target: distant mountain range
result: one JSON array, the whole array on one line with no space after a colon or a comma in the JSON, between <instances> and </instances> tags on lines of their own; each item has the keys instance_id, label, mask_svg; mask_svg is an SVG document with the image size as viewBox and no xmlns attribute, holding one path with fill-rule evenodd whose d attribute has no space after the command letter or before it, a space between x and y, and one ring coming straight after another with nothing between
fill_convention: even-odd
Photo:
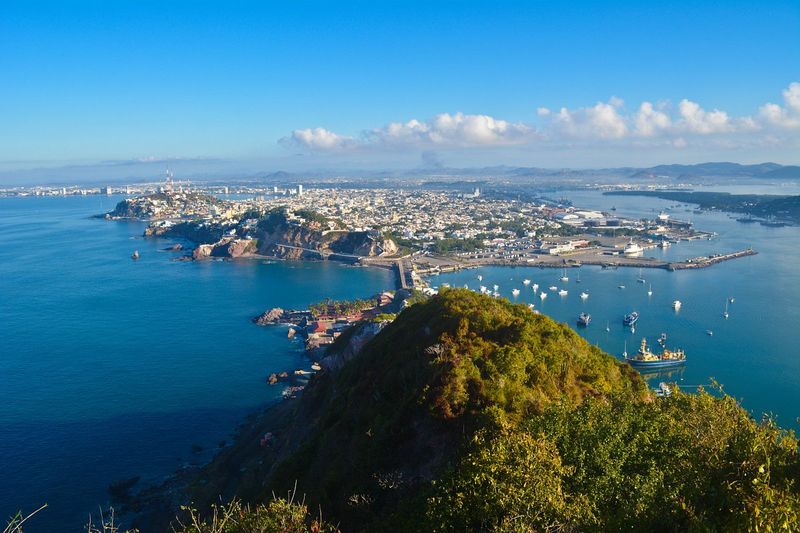
<instances>
[{"instance_id":1,"label":"distant mountain range","mask_svg":"<svg viewBox=\"0 0 800 533\"><path fill-rule=\"evenodd\" d=\"M640 170L632 174L631 177L655 177L659 176L680 178L715 177L746 177L770 179L800 179L800 166L785 166L774 163L765 163L749 165L727 162L710 162L691 165L681 165L677 164L667 165L662 165Z\"/></svg>"},{"instance_id":2,"label":"distant mountain range","mask_svg":"<svg viewBox=\"0 0 800 533\"><path fill-rule=\"evenodd\" d=\"M729 162L711 162L696 164L665 164L646 168L636 167L617 167L588 169L525 167L504 165L464 168L431 166L396 170L379 169L373 170L338 168L325 168L309 171L264 170L260 171L247 170L233 161L217 160L165 161L148 161L143 163L86 165L19 171L0 171L0 184L64 184L77 183L102 185L148 181L160 181L163 177L163 170L168 164L181 179L210 183L253 182L283 184L300 181L322 183L358 182L359 186L386 185L386 181L412 181L449 183L456 179L491 181L497 179L521 184L527 181L570 184L592 180L609 182L624 181L676 180L684 182L709 182L713 180L746 180L751 179L781 181L800 180L800 166L779 164L770 162L747 165Z\"/></svg>"}]
</instances>

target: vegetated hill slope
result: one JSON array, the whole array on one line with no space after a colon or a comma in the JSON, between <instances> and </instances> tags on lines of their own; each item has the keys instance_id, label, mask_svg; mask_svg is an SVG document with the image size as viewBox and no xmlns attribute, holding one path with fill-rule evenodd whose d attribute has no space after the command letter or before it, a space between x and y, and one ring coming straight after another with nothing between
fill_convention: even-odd
<instances>
[{"instance_id":1,"label":"vegetated hill slope","mask_svg":"<svg viewBox=\"0 0 800 533\"><path fill-rule=\"evenodd\" d=\"M586 342L567 326L502 299L494 299L465 290L450 289L429 300L406 309L337 374L320 375L305 392L294 415L297 427L284 436L291 453L278 453L277 466L262 474L272 479L260 492L252 487L240 487L240 493L262 497L291 488L297 480L299 489L350 525L392 512L398 501L422 489L453 463L463 445L481 428L514 425L527 418L540 415L549 403L563 399L573 406L588 397L602 397L616 392L632 399L645 396L646 388L636 372ZM380 489L388 483L403 487L397 491ZM369 505L352 501L362 497Z\"/></svg>"},{"instance_id":2,"label":"vegetated hill slope","mask_svg":"<svg viewBox=\"0 0 800 533\"><path fill-rule=\"evenodd\" d=\"M207 469L201 493L208 498L223 492L261 503L296 487L313 509L321 508L327 521L341 524L343 531L473 531L738 530L784 524L795 526L799 514L797 441L767 421L758 424L732 398L675 393L670 399L652 399L640 377L627 365L591 346L567 327L522 306L459 289L450 289L405 310L339 371L319 375L293 407L279 406L285 417L272 445L265 448L246 442L249 452L230 450Z\"/></svg>"}]
</instances>

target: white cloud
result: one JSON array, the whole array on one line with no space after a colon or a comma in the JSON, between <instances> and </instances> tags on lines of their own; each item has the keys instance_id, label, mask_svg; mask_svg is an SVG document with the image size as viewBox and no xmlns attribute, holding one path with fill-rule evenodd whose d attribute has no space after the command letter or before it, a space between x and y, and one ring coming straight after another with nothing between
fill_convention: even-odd
<instances>
[{"instance_id":1,"label":"white cloud","mask_svg":"<svg viewBox=\"0 0 800 533\"><path fill-rule=\"evenodd\" d=\"M513 123L486 115L472 115L460 113L451 114L443 113L424 123L416 119L403 123L391 123L386 126L371 131L365 134L366 140L389 145L402 144L469 146L502 145L514 144L529 140L534 134L533 128L520 123Z\"/></svg>"},{"instance_id":2,"label":"white cloud","mask_svg":"<svg viewBox=\"0 0 800 533\"><path fill-rule=\"evenodd\" d=\"M726 112L714 109L713 111L706 111L697 103L684 98L679 104L679 111L681 119L678 123L679 128L692 133L702 134L723 133L733 131L733 126Z\"/></svg>"},{"instance_id":3,"label":"white cloud","mask_svg":"<svg viewBox=\"0 0 800 533\"><path fill-rule=\"evenodd\" d=\"M573 110L563 107L557 112L553 112L545 108L539 108L538 115L550 121L550 125L556 134L568 137L579 138L617 139L627 136L629 129L624 117L620 114L619 110L623 104L622 100L614 97L608 103L598 102L594 107L580 108Z\"/></svg>"},{"instance_id":4,"label":"white cloud","mask_svg":"<svg viewBox=\"0 0 800 533\"><path fill-rule=\"evenodd\" d=\"M768 103L761 107L759 111L760 118L770 125L789 129L800 128L800 82L793 82L783 91L784 107L773 103Z\"/></svg>"},{"instance_id":5,"label":"white cloud","mask_svg":"<svg viewBox=\"0 0 800 533\"><path fill-rule=\"evenodd\" d=\"M311 128L294 130L290 136L283 138L280 142L291 145L296 145L305 148L312 149L327 150L345 147L352 144L352 138L339 135L331 131L321 127Z\"/></svg>"},{"instance_id":6,"label":"white cloud","mask_svg":"<svg viewBox=\"0 0 800 533\"><path fill-rule=\"evenodd\" d=\"M614 97L589 107L551 109L540 106L536 111L542 126L504 120L481 114L443 113L424 121L414 119L404 122L395 122L366 131L356 137L343 136L323 128L295 129L282 143L314 150L367 149L390 149L394 147L412 147L424 149L504 146L515 145L533 146L536 142L550 145L567 144L577 140L587 143L629 142L632 146L669 146L680 148L695 145L726 147L751 145L766 141L776 144L797 142L791 131L800 128L800 82L793 82L783 92L783 105L769 103L760 107L756 115L735 117L719 109L706 110L698 103L685 98L674 107L665 102L642 101L634 111L627 112L622 99Z\"/></svg>"},{"instance_id":7,"label":"white cloud","mask_svg":"<svg viewBox=\"0 0 800 533\"><path fill-rule=\"evenodd\" d=\"M661 133L670 129L672 125L672 120L666 113L654 107L652 103L645 101L640 106L634 117L635 131L636 134L644 137L649 137Z\"/></svg>"}]
</instances>

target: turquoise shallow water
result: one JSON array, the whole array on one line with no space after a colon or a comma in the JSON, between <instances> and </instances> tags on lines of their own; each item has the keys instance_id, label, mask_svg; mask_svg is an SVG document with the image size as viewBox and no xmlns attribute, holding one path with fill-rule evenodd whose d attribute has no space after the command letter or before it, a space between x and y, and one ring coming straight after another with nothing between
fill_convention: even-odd
<instances>
[{"instance_id":1,"label":"turquoise shallow water","mask_svg":"<svg viewBox=\"0 0 800 533\"><path fill-rule=\"evenodd\" d=\"M394 286L391 272L333 264L247 261L188 263L170 261L174 254L161 251L170 241L140 238L144 224L95 220L87 217L112 208L117 198L92 197L0 199L0 461L0 515L7 516L19 509L30 510L46 502L49 506L26 531L80 531L88 513L107 503L106 486L113 481L140 475L143 483L157 481L186 463L206 461L219 441L229 436L248 411L276 400L281 390L264 384L269 372L310 366L299 343L287 341L285 328L259 328L248 319L272 306L302 307L326 297L364 297ZM142 257L135 263L129 258L135 248ZM192 444L203 446L204 452L192 453Z\"/></svg>"},{"instance_id":2,"label":"turquoise shallow water","mask_svg":"<svg viewBox=\"0 0 800 533\"><path fill-rule=\"evenodd\" d=\"M441 275L431 279L432 285L446 283L478 289L479 285L499 285L501 295L521 303L533 303L538 310L577 329L588 341L615 355L621 355L627 342L628 353L635 353L643 336L658 350L656 341L661 332L668 334L668 347L683 347L687 353L686 369L666 377L689 388L708 383L712 377L755 414L773 413L781 425L798 429L800 413L800 348L798 342L800 317L800 228L769 228L754 224L740 224L724 213L693 213L693 208L679 207L669 211L675 218L690 219L701 229L717 232L719 236L710 241L682 242L666 250L654 249L647 254L681 259L716 252L728 252L752 245L760 254L695 271L642 270L646 284L638 283L639 269L602 270L599 266L568 270L569 282L561 283L561 270L530 267L492 267ZM577 205L606 210L615 204L619 215L631 217L651 217L662 209L676 204L651 198L603 196L595 192L573 191L564 194ZM544 302L530 288L524 289L523 279L528 279L546 289L554 285L569 290L566 297L551 292ZM622 316L636 309L642 315L634 333L622 325ZM588 328L578 328L575 321L582 311L590 313L594 320ZM726 298L735 296L735 303L729 305L730 318L722 317ZM684 303L679 313L674 312L671 305L676 298ZM650 380L654 385L665 378L662 374ZM579 296L583 290L591 296L584 302ZM517 287L522 291L515 299L510 292ZM652 284L653 296L647 296L648 287Z\"/></svg>"}]
</instances>

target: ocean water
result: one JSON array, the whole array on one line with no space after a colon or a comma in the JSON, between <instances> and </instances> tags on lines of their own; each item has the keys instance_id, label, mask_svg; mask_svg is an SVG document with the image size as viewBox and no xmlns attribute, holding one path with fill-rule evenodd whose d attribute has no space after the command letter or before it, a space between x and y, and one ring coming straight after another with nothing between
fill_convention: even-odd
<instances>
[{"instance_id":1,"label":"ocean water","mask_svg":"<svg viewBox=\"0 0 800 533\"><path fill-rule=\"evenodd\" d=\"M656 249L646 252L649 256L682 259L718 252L728 252L751 246L760 254L719 264L707 269L670 272L659 269L643 269L641 275L647 282L639 284L640 269L620 268L616 270L588 267L567 270L568 282L560 282L561 270L532 267L489 267L446 274L431 278L431 285L467 286L473 289L498 284L501 295L519 303L532 304L541 312L576 329L584 338L608 352L620 357L626 346L629 354L637 352L642 338L646 338L654 351L661 351L656 339L666 332L668 348L682 347L688 354L684 370L647 377L654 386L661 380L675 381L690 391L715 379L757 417L765 413L773 415L782 426L800 430L800 345L798 338L800 313L800 227L773 228L736 222L735 215L711 212L695 213L695 208L653 198L606 196L590 191L573 191L564 193L577 206L606 210L615 205L619 216L652 217L664 208L677 219L691 219L699 229L717 232L712 240L681 242L666 250ZM563 297L552 291L544 301L522 283L527 278L546 291L551 286L568 289L568 294ZM635 309L641 316L634 332L622 325L622 317ZM591 313L593 321L587 328L578 327L576 321L581 312ZM729 319L723 318L726 298L735 297L735 302L728 305ZM679 312L672 310L672 302L678 298L683 304ZM590 293L586 301L580 298L582 290ZM519 288L521 292L516 299L510 291ZM651 285L653 295L646 294Z\"/></svg>"},{"instance_id":2,"label":"ocean water","mask_svg":"<svg viewBox=\"0 0 800 533\"><path fill-rule=\"evenodd\" d=\"M266 262L254 260L191 263L171 261L175 254L161 250L173 241L140 238L145 224L134 222L111 222L88 217L111 209L119 198L94 196L58 198L0 198L0 463L0 517L49 505L25 530L30 532L81 531L88 515L108 506L107 485L115 481L141 475L141 484L157 482L183 465L207 461L221 440L228 439L245 414L278 399L281 389L264 384L269 372L310 367L299 342L287 340L285 327L258 328L248 319L270 307L303 307L322 298L365 297L394 286L391 272L329 263ZM129 258L135 248L142 254L138 262ZM193 444L204 449L194 454Z\"/></svg>"}]
</instances>

